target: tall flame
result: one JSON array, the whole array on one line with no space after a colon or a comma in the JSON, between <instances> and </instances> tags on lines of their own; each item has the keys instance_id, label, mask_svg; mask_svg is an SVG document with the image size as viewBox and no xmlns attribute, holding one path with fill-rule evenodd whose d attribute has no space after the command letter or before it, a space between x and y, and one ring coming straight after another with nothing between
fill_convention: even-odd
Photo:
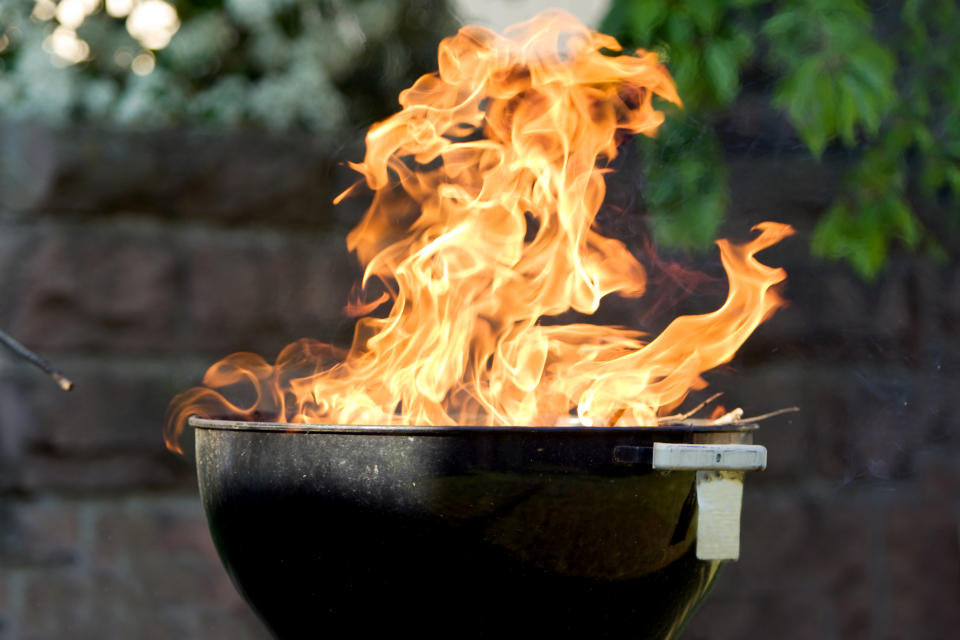
<instances>
[{"instance_id":1,"label":"tall flame","mask_svg":"<svg viewBox=\"0 0 960 640\"><path fill-rule=\"evenodd\" d=\"M470 25L439 44L439 71L422 77L400 95L401 111L369 129L364 162L352 165L375 195L371 207L346 241L365 266L363 286L377 279L388 293L375 303L355 303L351 311L363 316L388 300L393 302L385 318L365 316L358 321L352 346L346 351L305 339L286 347L273 366L252 353L233 354L209 368L201 386L181 394L172 402L165 433L167 445L178 451L177 438L189 414L296 422L344 424L412 424L555 425L575 409L582 425L606 425L615 414L622 424L653 425L659 413L677 406L690 390L705 386L700 374L729 360L752 331L782 303L771 287L785 278L785 272L758 263L753 255L793 232L789 226L773 223L758 224L759 235L744 246L718 241L729 284L728 300L713 313L678 318L647 344L635 330L586 324L544 326L540 319L572 310L591 315L608 293L637 298L644 293L647 273L622 242L599 234L592 224L605 196L604 168L617 154L617 144L632 134L654 135L664 116L652 106L653 95L679 105L674 83L653 52L623 53L615 38L589 30L568 14L552 10L508 29L504 36ZM237 387L253 393L252 400L238 406L222 394Z\"/></svg>"}]
</instances>

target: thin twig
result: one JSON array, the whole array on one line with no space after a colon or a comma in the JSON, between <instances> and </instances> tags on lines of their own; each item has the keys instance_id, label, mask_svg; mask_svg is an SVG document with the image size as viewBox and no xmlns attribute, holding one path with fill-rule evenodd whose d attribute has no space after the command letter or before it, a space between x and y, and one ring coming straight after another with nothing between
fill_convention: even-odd
<instances>
[{"instance_id":1,"label":"thin twig","mask_svg":"<svg viewBox=\"0 0 960 640\"><path fill-rule=\"evenodd\" d=\"M790 407L777 410L756 416L744 417L744 412L742 408L736 408L716 418L693 418L693 416L722 395L721 391L713 395L692 409L684 413L662 416L657 419L657 424L661 426L665 425L684 426L717 426L750 424L788 413L799 412L799 407ZM615 412L608 423L608 426L615 426L627 410L627 407L622 407Z\"/></svg>"},{"instance_id":2,"label":"thin twig","mask_svg":"<svg viewBox=\"0 0 960 640\"><path fill-rule=\"evenodd\" d=\"M678 420L680 421L687 420L704 408L704 407L713 402L718 398L723 395L723 392L717 392L687 412L680 414L675 414L667 416L658 417L658 424L671 424Z\"/></svg>"},{"instance_id":3,"label":"thin twig","mask_svg":"<svg viewBox=\"0 0 960 640\"><path fill-rule=\"evenodd\" d=\"M38 367L50 376L60 387L63 391L69 391L74 387L73 382L65 376L50 363L46 360L28 349L16 340L4 332L0 330L0 340L3 344L17 355Z\"/></svg>"},{"instance_id":4,"label":"thin twig","mask_svg":"<svg viewBox=\"0 0 960 640\"><path fill-rule=\"evenodd\" d=\"M715 419L689 418L672 424L682 426L710 426L741 425L750 424L783 414L800 411L799 407L790 407L781 409L757 416L743 417L743 410L739 408L733 410Z\"/></svg>"},{"instance_id":5,"label":"thin twig","mask_svg":"<svg viewBox=\"0 0 960 640\"><path fill-rule=\"evenodd\" d=\"M707 406L723 395L723 392L717 392L687 412L679 414L674 414L657 418L658 425L669 424L683 424L683 421L687 420ZM624 406L617 410L608 422L608 426L615 426L625 413L628 408ZM728 422L730 420L729 415L718 418L721 420L726 418ZM742 409L739 414L742 415ZM709 420L704 422L713 422ZM724 422L720 422L719 424L724 424ZM738 417L733 420L739 419L739 415ZM734 410L734 413L739 410Z\"/></svg>"},{"instance_id":6,"label":"thin twig","mask_svg":"<svg viewBox=\"0 0 960 640\"><path fill-rule=\"evenodd\" d=\"M706 406L712 403L717 399L723 395L723 392L717 392L686 413L682 414L682 417L685 419L691 417L697 413Z\"/></svg>"},{"instance_id":7,"label":"thin twig","mask_svg":"<svg viewBox=\"0 0 960 640\"><path fill-rule=\"evenodd\" d=\"M753 417L743 418L742 421L747 422L754 422L763 420L787 413L792 413L801 411L799 407L794 406L780 409Z\"/></svg>"}]
</instances>

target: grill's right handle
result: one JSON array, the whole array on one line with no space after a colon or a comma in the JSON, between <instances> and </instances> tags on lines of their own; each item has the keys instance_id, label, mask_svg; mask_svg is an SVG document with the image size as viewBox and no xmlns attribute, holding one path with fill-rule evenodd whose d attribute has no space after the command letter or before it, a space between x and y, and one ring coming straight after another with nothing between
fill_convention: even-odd
<instances>
[{"instance_id":1,"label":"grill's right handle","mask_svg":"<svg viewBox=\"0 0 960 640\"><path fill-rule=\"evenodd\" d=\"M767 462L767 452L764 446L737 444L688 444L654 443L652 454L652 465L654 469L667 471L674 470L696 471L696 489L698 508L697 539L696 554L700 560L736 560L739 556L740 524L744 471L765 470Z\"/></svg>"}]
</instances>

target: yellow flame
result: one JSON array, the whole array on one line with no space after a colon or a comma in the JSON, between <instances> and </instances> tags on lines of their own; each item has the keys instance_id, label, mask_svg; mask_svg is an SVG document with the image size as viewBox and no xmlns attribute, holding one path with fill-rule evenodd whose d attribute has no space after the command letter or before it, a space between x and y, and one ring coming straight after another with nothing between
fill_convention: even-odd
<instances>
[{"instance_id":1,"label":"yellow flame","mask_svg":"<svg viewBox=\"0 0 960 640\"><path fill-rule=\"evenodd\" d=\"M617 144L630 134L653 135L664 118L652 105L654 96L680 104L672 79L653 52L622 53L616 39L587 29L569 14L552 10L499 34L470 25L440 43L437 73L425 75L400 95L401 111L369 129L364 162L352 165L375 195L371 207L346 241L365 266L363 284L380 280L393 303L385 317L363 317L358 321L352 346L345 352L305 339L287 347L272 366L254 354L235 354L212 366L200 387L179 395L172 403L165 435L169 447L176 449L179 431L188 415L341 424L412 424L555 425L575 410L583 425L603 425L616 415L620 424L656 425L656 415L679 404L690 390L705 386L700 374L730 360L749 334L782 303L771 287L785 278L784 271L759 264L753 254L793 232L786 224L762 223L755 239L744 246L718 242L730 285L726 303L714 313L677 318L648 345L635 330L586 324L544 326L540 319L573 310L591 315L605 295L641 296L647 287L644 267L620 241L601 235L592 225L605 195L604 168L617 154ZM223 395L245 389L251 398L241 406ZM379 302L349 306L357 315L371 312Z\"/></svg>"}]
</instances>

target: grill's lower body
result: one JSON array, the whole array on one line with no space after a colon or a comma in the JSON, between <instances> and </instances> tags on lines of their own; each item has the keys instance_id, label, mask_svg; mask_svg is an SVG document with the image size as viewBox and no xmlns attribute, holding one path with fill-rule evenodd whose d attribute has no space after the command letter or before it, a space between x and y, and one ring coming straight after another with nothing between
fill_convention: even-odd
<instances>
[{"instance_id":1,"label":"grill's lower body","mask_svg":"<svg viewBox=\"0 0 960 640\"><path fill-rule=\"evenodd\" d=\"M653 471L649 462L619 463L611 453L620 446L647 448L654 442L747 441L751 432L738 429L469 429L279 426L194 420L201 494L215 544L234 584L280 639L354 633L366 638L407 629L421 637L596 637L674 638L709 588L720 563L696 558L695 471Z\"/></svg>"}]
</instances>

